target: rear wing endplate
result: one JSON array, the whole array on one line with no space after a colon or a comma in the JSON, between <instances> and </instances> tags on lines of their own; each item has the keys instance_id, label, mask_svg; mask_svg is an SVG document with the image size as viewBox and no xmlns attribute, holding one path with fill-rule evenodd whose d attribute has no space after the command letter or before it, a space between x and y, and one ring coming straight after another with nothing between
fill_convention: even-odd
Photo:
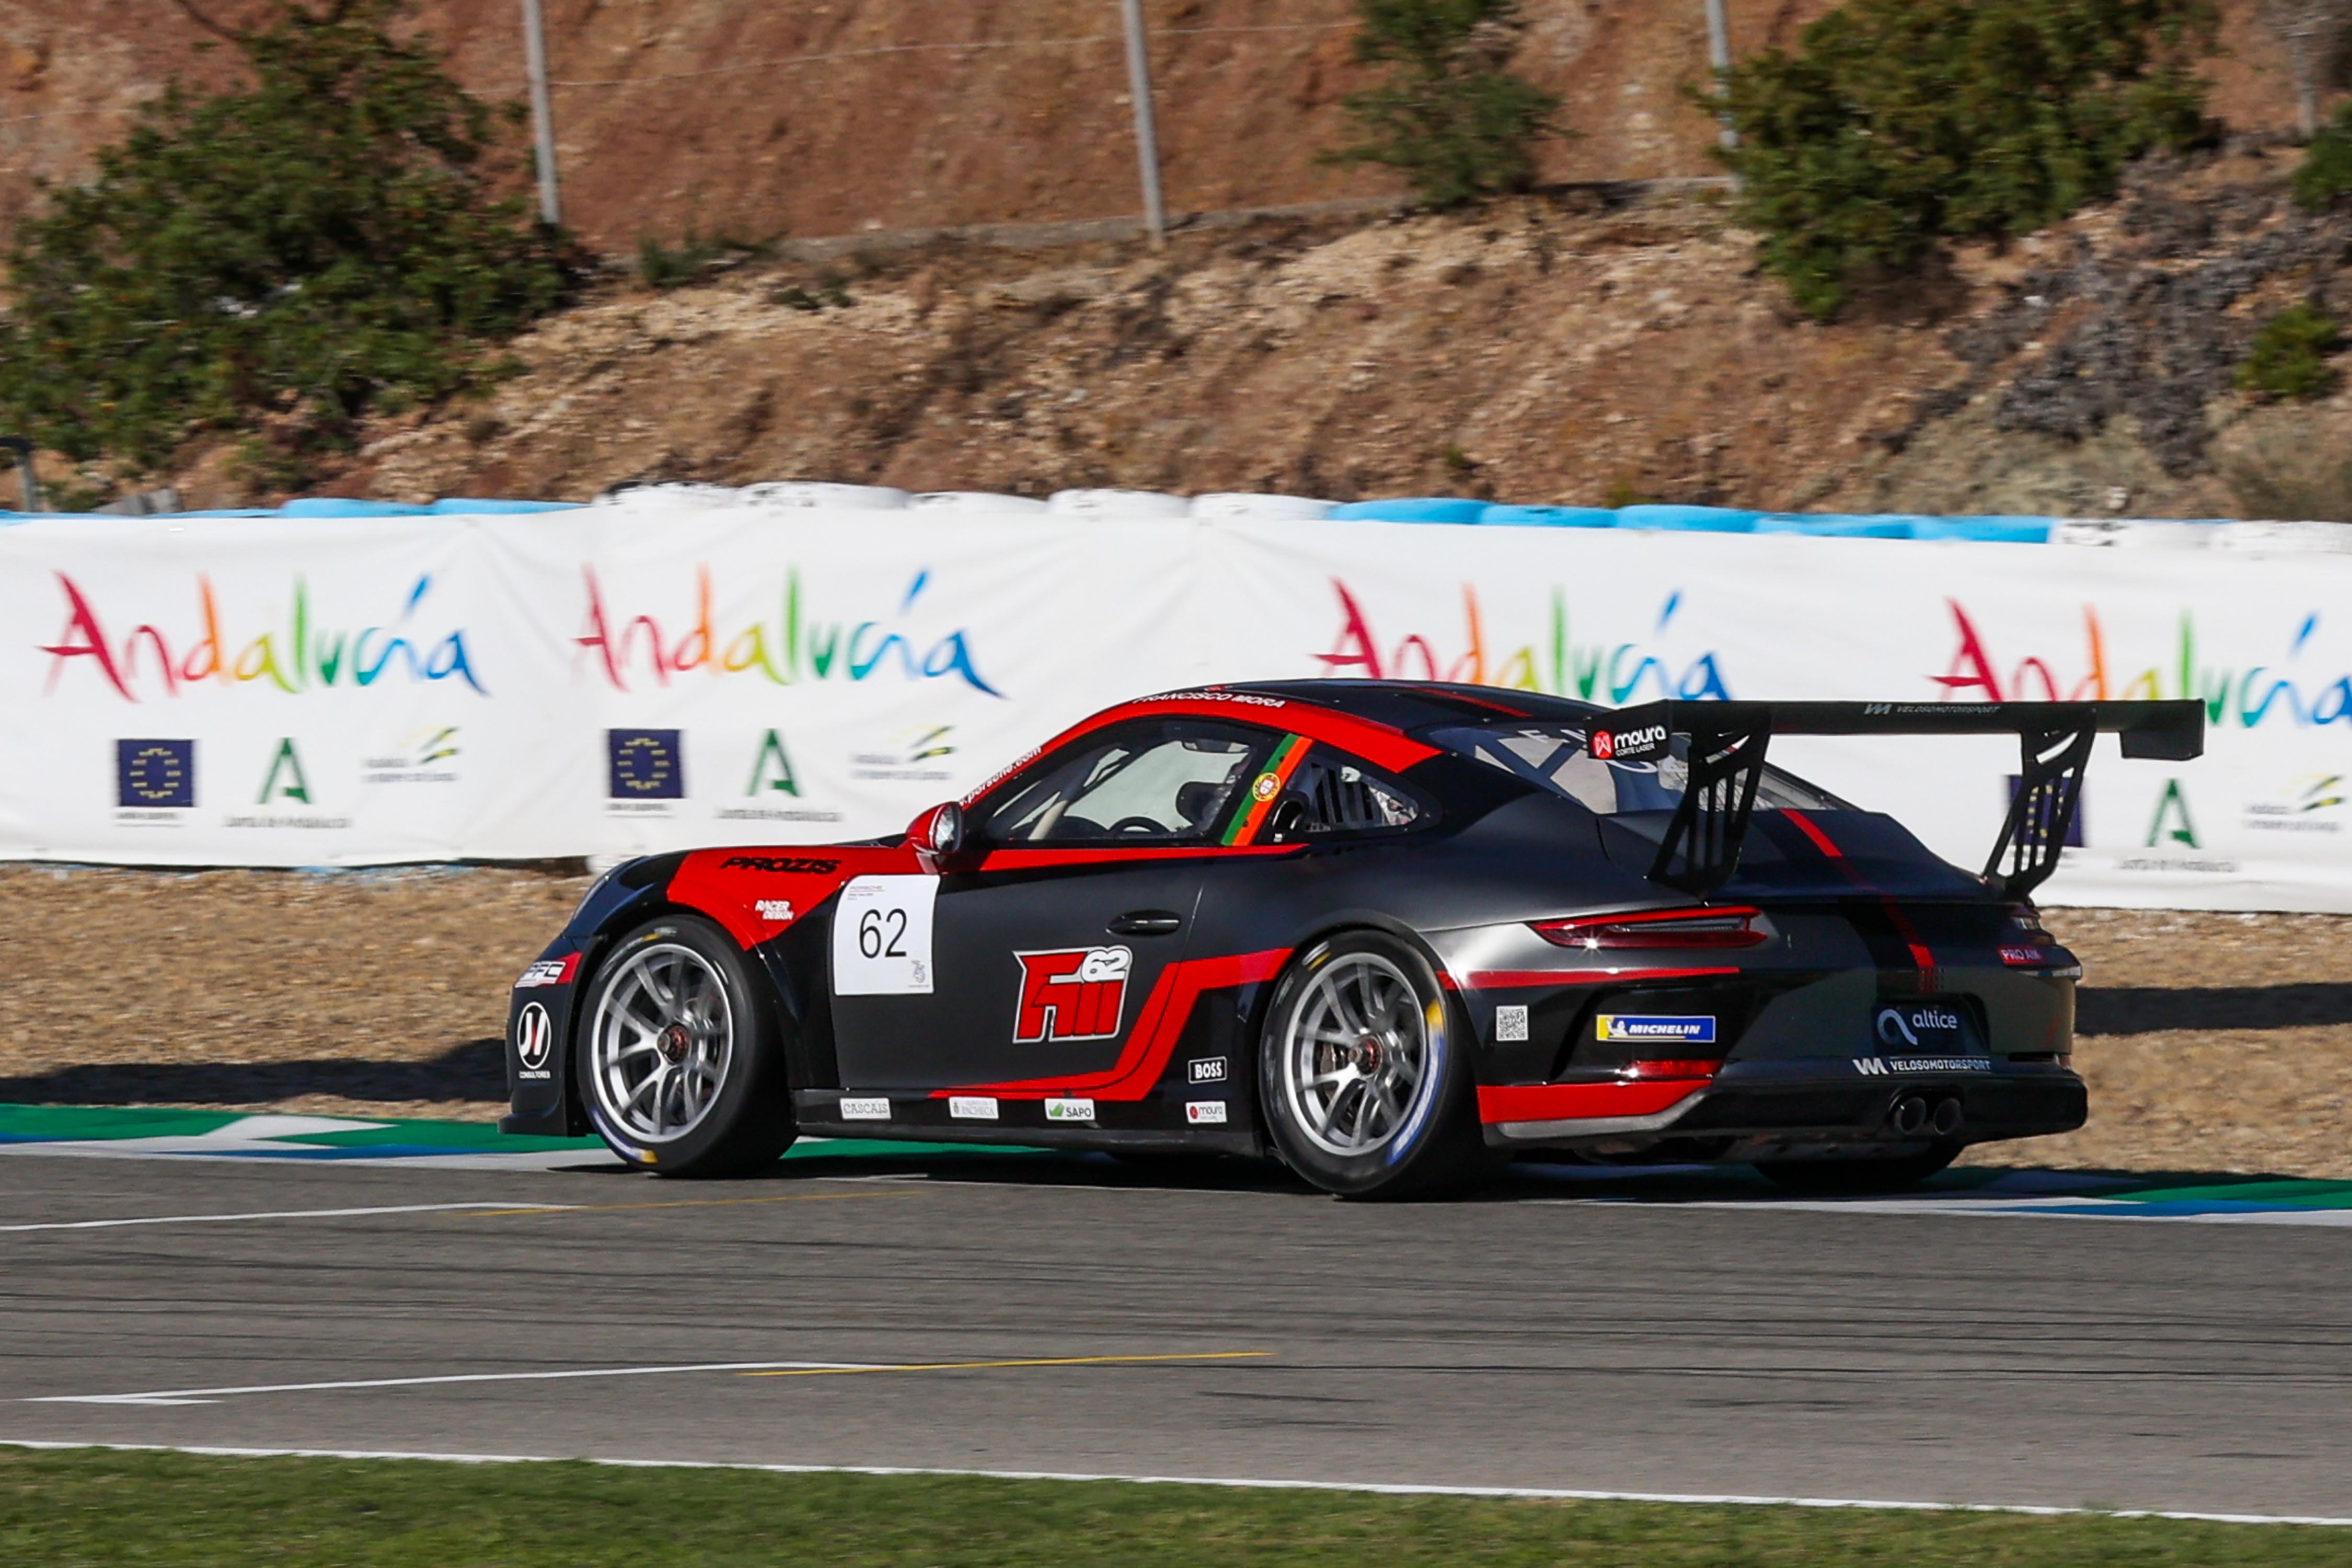
<instances>
[{"instance_id":1,"label":"rear wing endplate","mask_svg":"<svg viewBox=\"0 0 2352 1568\"><path fill-rule=\"evenodd\" d=\"M1966 703L1667 701L1619 710L1595 721L1588 748L1599 761L1638 762L1670 755L1675 736L1687 737L1688 780L1649 874L1653 880L1700 897L1715 891L1736 872L1772 735L1933 735L2016 734L2021 741L2021 784L1982 874L2011 898L2024 899L2054 872L2077 808L2093 742L2099 732L2117 733L2125 757L2188 761L2203 752L2205 710L2197 700Z\"/></svg>"}]
</instances>

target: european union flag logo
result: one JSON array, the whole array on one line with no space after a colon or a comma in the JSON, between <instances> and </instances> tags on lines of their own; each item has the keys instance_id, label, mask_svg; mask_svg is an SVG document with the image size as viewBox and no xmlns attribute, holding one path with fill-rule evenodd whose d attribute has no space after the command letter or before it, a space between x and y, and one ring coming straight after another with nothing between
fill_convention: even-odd
<instances>
[{"instance_id":1,"label":"european union flag logo","mask_svg":"<svg viewBox=\"0 0 2352 1568\"><path fill-rule=\"evenodd\" d=\"M190 739L133 740L118 740L118 806L127 808L193 808L195 804L194 754L195 742Z\"/></svg>"},{"instance_id":2,"label":"european union flag logo","mask_svg":"<svg viewBox=\"0 0 2352 1568\"><path fill-rule=\"evenodd\" d=\"M617 800L680 799L684 797L681 736L680 730L614 730L608 731L609 797Z\"/></svg>"}]
</instances>

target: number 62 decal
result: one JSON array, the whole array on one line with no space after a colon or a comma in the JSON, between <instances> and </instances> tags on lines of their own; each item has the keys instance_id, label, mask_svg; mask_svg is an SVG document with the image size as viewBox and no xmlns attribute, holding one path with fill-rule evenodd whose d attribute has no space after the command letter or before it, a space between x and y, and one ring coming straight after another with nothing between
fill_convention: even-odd
<instances>
[{"instance_id":1,"label":"number 62 decal","mask_svg":"<svg viewBox=\"0 0 2352 1568\"><path fill-rule=\"evenodd\" d=\"M847 883L841 891L833 923L832 960L835 994L841 995L929 994L933 991L932 928L938 879L932 875L859 876Z\"/></svg>"}]
</instances>

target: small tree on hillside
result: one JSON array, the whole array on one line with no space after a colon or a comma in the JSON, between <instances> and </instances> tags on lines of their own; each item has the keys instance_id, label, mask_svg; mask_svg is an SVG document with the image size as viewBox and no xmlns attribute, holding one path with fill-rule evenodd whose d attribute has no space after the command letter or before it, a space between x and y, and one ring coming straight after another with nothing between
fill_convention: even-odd
<instances>
[{"instance_id":1,"label":"small tree on hillside","mask_svg":"<svg viewBox=\"0 0 2352 1568\"><path fill-rule=\"evenodd\" d=\"M208 98L173 87L144 110L126 141L101 151L89 184L49 191L45 210L21 226L7 263L13 306L0 327L0 411L45 446L131 474L155 469L195 430L268 427L270 455L285 478L311 452L347 446L362 416L451 394L477 376L478 345L508 334L562 299L572 282L562 240L495 193L499 117L450 79L426 39L399 39L389 31L404 0L270 0L263 23L248 30L219 29L243 57L249 85Z\"/></svg>"},{"instance_id":2,"label":"small tree on hillside","mask_svg":"<svg viewBox=\"0 0 2352 1568\"><path fill-rule=\"evenodd\" d=\"M2187 146L2205 134L2204 86L2190 68L2215 26L2212 0L1852 0L1805 28L1795 54L1774 49L1737 64L1703 105L1731 119L1740 144L1722 156L1743 181L1738 206L1744 222L1764 234L1763 260L1807 310L1827 316L1863 277L1904 275L1953 238L2021 236L2112 194L2126 163L2157 148Z\"/></svg>"},{"instance_id":3,"label":"small tree on hillside","mask_svg":"<svg viewBox=\"0 0 2352 1568\"><path fill-rule=\"evenodd\" d=\"M1536 181L1535 147L1541 139L1566 133L1553 121L1560 100L1509 70L1526 26L1516 0L1358 0L1359 26L1353 50L1360 62L1391 68L1381 85L1349 94L1343 101L1365 139L1326 155L1329 162L1390 165L1404 174L1422 201L1431 208L1448 209L1487 195L1528 190Z\"/></svg>"}]
</instances>

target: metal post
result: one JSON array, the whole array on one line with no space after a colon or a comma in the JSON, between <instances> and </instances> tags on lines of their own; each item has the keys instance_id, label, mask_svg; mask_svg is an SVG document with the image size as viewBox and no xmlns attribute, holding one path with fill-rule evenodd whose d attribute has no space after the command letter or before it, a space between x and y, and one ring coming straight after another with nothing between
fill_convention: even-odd
<instances>
[{"instance_id":1,"label":"metal post","mask_svg":"<svg viewBox=\"0 0 2352 1568\"><path fill-rule=\"evenodd\" d=\"M1149 58L1139 0L1120 0L1138 152L1147 226L1154 247L1165 246L1166 226L1155 126Z\"/></svg>"},{"instance_id":2,"label":"metal post","mask_svg":"<svg viewBox=\"0 0 2352 1568\"><path fill-rule=\"evenodd\" d=\"M37 480L34 468L35 446L32 440L19 437L0 437L0 448L5 448L15 455L20 476L24 500L23 510L29 513L44 511Z\"/></svg>"},{"instance_id":3,"label":"metal post","mask_svg":"<svg viewBox=\"0 0 2352 1568\"><path fill-rule=\"evenodd\" d=\"M527 72L533 122L541 218L551 226L561 225L561 211L552 118L548 79L541 0L522 0Z\"/></svg>"},{"instance_id":4,"label":"metal post","mask_svg":"<svg viewBox=\"0 0 2352 1568\"><path fill-rule=\"evenodd\" d=\"M1731 68L1732 62L1725 0L1704 0L1708 35L1710 65L1719 83ZM1738 134L1726 115L1719 133L1721 145L1727 150L1738 146Z\"/></svg>"}]
</instances>

